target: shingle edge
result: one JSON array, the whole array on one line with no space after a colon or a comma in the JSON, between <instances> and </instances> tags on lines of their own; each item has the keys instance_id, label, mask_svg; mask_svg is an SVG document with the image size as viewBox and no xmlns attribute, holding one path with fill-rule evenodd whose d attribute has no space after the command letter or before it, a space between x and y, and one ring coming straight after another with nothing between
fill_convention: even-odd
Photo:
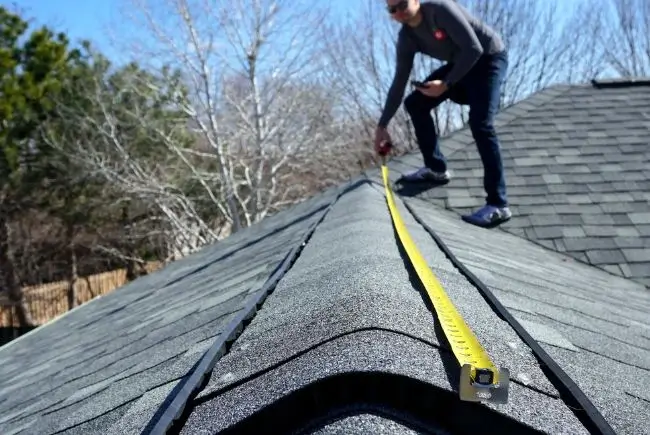
<instances>
[{"instance_id":1,"label":"shingle edge","mask_svg":"<svg viewBox=\"0 0 650 435\"><path fill-rule=\"evenodd\" d=\"M187 404L198 391L202 388L209 378L209 374L216 363L228 350L247 324L251 321L266 298L274 289L280 280L297 259L320 223L322 222L341 196L348 192L370 181L364 178L348 184L340 190L318 219L305 233L301 242L292 248L274 271L258 293L230 323L224 330L220 337L201 358L165 399L143 430L141 434L162 434L167 433L181 416Z\"/></svg>"},{"instance_id":2,"label":"shingle edge","mask_svg":"<svg viewBox=\"0 0 650 435\"><path fill-rule=\"evenodd\" d=\"M520 324L500 302L483 282L477 277L461 262L455 256L442 240L417 214L407 201L402 201L405 207L412 215L415 220L428 232L445 255L458 270L477 289L499 317L508 323L529 347L540 363L541 368L558 391L562 399L590 433L607 434L615 435L613 429L595 406L578 386L527 331Z\"/></svg>"}]
</instances>

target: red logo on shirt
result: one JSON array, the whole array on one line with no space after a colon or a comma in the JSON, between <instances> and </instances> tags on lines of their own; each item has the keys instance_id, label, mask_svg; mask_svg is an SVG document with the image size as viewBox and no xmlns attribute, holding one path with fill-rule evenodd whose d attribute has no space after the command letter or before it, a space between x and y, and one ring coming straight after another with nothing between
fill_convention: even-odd
<instances>
[{"instance_id":1,"label":"red logo on shirt","mask_svg":"<svg viewBox=\"0 0 650 435\"><path fill-rule=\"evenodd\" d=\"M439 41L444 40L446 36L445 32L443 30L439 29L438 29L434 31L434 38Z\"/></svg>"}]
</instances>

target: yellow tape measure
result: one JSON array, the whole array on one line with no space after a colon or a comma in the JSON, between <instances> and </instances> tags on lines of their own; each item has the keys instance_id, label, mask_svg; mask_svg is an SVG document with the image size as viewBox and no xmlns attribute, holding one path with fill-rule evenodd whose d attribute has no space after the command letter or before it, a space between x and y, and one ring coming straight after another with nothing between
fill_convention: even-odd
<instances>
[{"instance_id":1,"label":"yellow tape measure","mask_svg":"<svg viewBox=\"0 0 650 435\"><path fill-rule=\"evenodd\" d=\"M382 161L382 172L386 196L391 217L395 226L398 236L426 291L434 307L443 330L461 367L461 372L459 390L461 400L474 401L485 401L499 403L506 403L508 396L509 374L508 369L498 370L470 328L466 323L425 261L409 234L397 208L389 182L388 169L384 161Z\"/></svg>"}]
</instances>

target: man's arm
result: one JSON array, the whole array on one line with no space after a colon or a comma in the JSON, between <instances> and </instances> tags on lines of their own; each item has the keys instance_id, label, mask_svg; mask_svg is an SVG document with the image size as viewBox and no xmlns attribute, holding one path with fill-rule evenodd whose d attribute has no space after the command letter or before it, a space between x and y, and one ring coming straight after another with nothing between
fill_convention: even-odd
<instances>
[{"instance_id":1,"label":"man's arm","mask_svg":"<svg viewBox=\"0 0 650 435\"><path fill-rule=\"evenodd\" d=\"M396 68L392 83L390 87L382 114L378 123L378 127L386 128L390 121L397 111L402 101L409 76L410 76L413 65L414 57L415 53L410 44L406 41L404 36L400 34L396 46Z\"/></svg>"},{"instance_id":2,"label":"man's arm","mask_svg":"<svg viewBox=\"0 0 650 435\"><path fill-rule=\"evenodd\" d=\"M458 82L474 65L483 53L483 49L479 40L476 34L456 3L452 1L444 1L436 5L435 13L438 22L461 51L460 56L454 61L454 66L446 78L446 82L452 85Z\"/></svg>"}]
</instances>

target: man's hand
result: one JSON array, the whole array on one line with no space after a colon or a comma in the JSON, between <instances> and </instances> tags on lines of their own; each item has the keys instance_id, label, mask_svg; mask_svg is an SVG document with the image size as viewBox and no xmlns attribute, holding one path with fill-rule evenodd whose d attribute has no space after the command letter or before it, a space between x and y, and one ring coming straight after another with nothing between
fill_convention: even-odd
<instances>
[{"instance_id":1,"label":"man's hand","mask_svg":"<svg viewBox=\"0 0 650 435\"><path fill-rule=\"evenodd\" d=\"M391 142L390 136L388 132L385 128L378 126L375 132L375 150L379 155L385 154L389 151L388 146Z\"/></svg>"},{"instance_id":2,"label":"man's hand","mask_svg":"<svg viewBox=\"0 0 650 435\"><path fill-rule=\"evenodd\" d=\"M418 90L425 95L431 97L438 97L448 90L447 86L443 81L439 80L435 80L424 83L428 87L424 87L426 88L417 87Z\"/></svg>"}]
</instances>

